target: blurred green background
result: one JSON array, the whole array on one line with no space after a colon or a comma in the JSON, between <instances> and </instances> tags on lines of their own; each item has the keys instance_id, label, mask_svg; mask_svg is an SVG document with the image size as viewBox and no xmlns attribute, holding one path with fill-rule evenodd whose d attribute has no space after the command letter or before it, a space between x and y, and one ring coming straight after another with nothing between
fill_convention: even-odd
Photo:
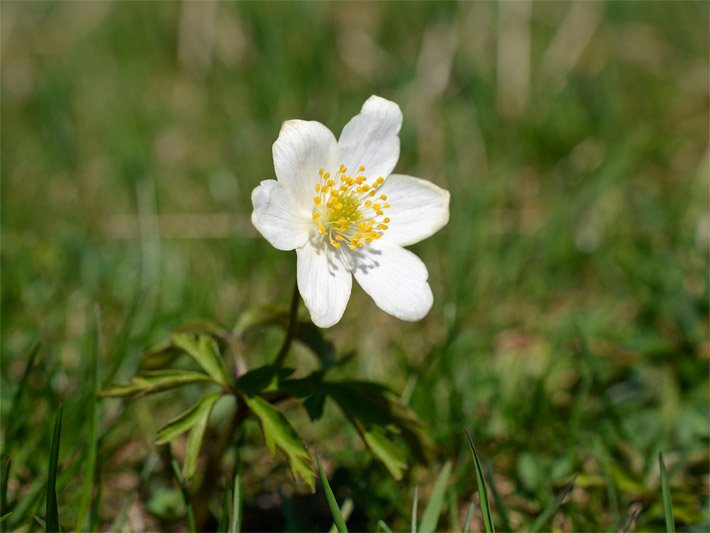
<instances>
[{"instance_id":1,"label":"blurred green background","mask_svg":"<svg viewBox=\"0 0 710 533\"><path fill-rule=\"evenodd\" d=\"M414 248L428 264L435 303L426 320L410 325L385 315L357 288L342 321L329 332L340 352L357 351L342 375L377 380L400 392L425 422L438 447L433 464L412 466L405 480L395 484L332 407L313 425L296 404L290 412L310 448L322 454L337 497L353 499L352 529L373 529L380 517L399 530L407 527L414 485L425 502L442 462L455 460L441 530L461 524L476 483L463 431L467 427L491 468L512 528L524 528L576 472L575 490L550 527L562 530L615 530L640 508L639 529L663 528L657 453L665 452L678 526L700 531L708 527L709 364L708 275L710 216L708 189L708 2L302 3L1 2L2 337L2 426L19 423L8 487L12 528L37 528L31 513L42 514L52 420L59 401L65 404L59 501L61 519L72 525L82 479L92 328L96 303L102 312L101 379L126 379L136 370L143 352L186 318L207 317L229 327L254 304L289 302L296 254L276 251L250 226L250 191L262 180L274 177L270 148L284 119L318 119L337 133L372 93L397 101L404 115L398 171L425 178L451 191L451 219L445 230ZM104 401L101 417L97 523L106 528L124 511L130 529L181 529L185 513L163 454L152 444L157 428L194 400L197 393L189 389L133 402ZM269 456L253 426L244 445L246 529L325 530L331 523L322 493L313 496L291 479L282 459ZM8 409L34 341L43 343L21 404ZM276 332L256 343L250 366L269 361L280 336ZM290 360L305 369L314 362L298 349Z\"/></svg>"}]
</instances>

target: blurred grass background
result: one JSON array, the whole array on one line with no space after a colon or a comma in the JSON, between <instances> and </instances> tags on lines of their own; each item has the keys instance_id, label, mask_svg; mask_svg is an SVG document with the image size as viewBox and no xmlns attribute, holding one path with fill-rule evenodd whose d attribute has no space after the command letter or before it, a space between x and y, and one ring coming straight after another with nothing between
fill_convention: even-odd
<instances>
[{"instance_id":1,"label":"blurred grass background","mask_svg":"<svg viewBox=\"0 0 710 533\"><path fill-rule=\"evenodd\" d=\"M142 352L186 318L208 317L230 327L250 305L288 301L295 270L295 254L276 251L250 227L250 192L260 180L274 177L270 149L284 119L304 118L322 121L337 133L371 93L398 101L405 117L399 171L428 179L452 191L450 225L415 249L428 264L436 304L426 319L416 324L401 323L383 313L357 288L341 323L330 332L340 351L357 350L344 374L385 382L408 400L427 425L439 448L434 464L412 466L406 480L395 484L331 407L315 425L294 405L297 428L323 457L337 498L353 498L352 529L373 529L380 517L398 529L406 528L414 485L425 499L444 460L454 459L454 472L440 529L461 524L474 490L474 474L462 430L468 428L492 471L512 528L523 528L576 472L576 486L553 526L563 530L615 530L640 508L639 529L663 528L657 453L665 451L678 525L700 531L708 527L708 437L710 433L708 283L710 216L708 189L708 4L704 2L305 3L3 2L1 6L2 90L2 388L3 444L14 449L7 496L14 503L12 527L36 528L30 512L42 514L52 419L59 402L65 402L59 499L60 519L72 525L83 476L94 306L102 310L101 380L127 379L137 367ZM123 512L131 529L184 528L184 511L163 453L152 444L157 428L197 397L189 387L183 392L128 403L104 402L101 410L97 522L105 528ZM331 524L322 494L312 496L291 480L281 458L271 458L254 430L244 445L246 529L325 529ZM8 409L34 341L43 343L21 404ZM253 366L270 359L274 352L254 349ZM313 363L298 350L291 358L303 367ZM19 426L12 442L5 442L9 423Z\"/></svg>"}]
</instances>

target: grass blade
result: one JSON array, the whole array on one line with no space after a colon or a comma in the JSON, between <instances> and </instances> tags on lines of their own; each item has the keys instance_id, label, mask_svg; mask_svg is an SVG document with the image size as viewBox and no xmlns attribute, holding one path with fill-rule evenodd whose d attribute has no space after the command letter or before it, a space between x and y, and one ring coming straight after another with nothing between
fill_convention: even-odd
<instances>
[{"instance_id":1,"label":"grass blade","mask_svg":"<svg viewBox=\"0 0 710 533\"><path fill-rule=\"evenodd\" d=\"M63 407L61 404L55 416L53 435L51 446L47 486L46 505L46 514L45 519L46 525L45 530L49 532L58 532L60 531L56 490L56 486L61 433Z\"/></svg>"},{"instance_id":2,"label":"grass blade","mask_svg":"<svg viewBox=\"0 0 710 533\"><path fill-rule=\"evenodd\" d=\"M75 530L84 530L91 529L86 522L89 512L95 479L98 442L98 419L99 415L98 396L99 389L98 364L101 341L101 323L99 306L95 307L95 313L94 336L91 357L91 395L88 413L89 423L89 447L86 462L86 468L79 508L76 519Z\"/></svg>"},{"instance_id":3,"label":"grass blade","mask_svg":"<svg viewBox=\"0 0 710 533\"><path fill-rule=\"evenodd\" d=\"M662 452L659 452L659 461L661 480L662 493L664 512L666 527L666 531L670 533L675 533L675 523L671 497L667 472Z\"/></svg>"},{"instance_id":4,"label":"grass blade","mask_svg":"<svg viewBox=\"0 0 710 533\"><path fill-rule=\"evenodd\" d=\"M240 455L237 459L237 464L235 468L235 476L233 488L233 499L231 527L231 533L239 533L241 526L242 503L241 482L241 459Z\"/></svg>"},{"instance_id":5,"label":"grass blade","mask_svg":"<svg viewBox=\"0 0 710 533\"><path fill-rule=\"evenodd\" d=\"M419 492L418 486L415 486L414 493L411 516L411 533L417 533L417 526L418 504L418 490Z\"/></svg>"},{"instance_id":6,"label":"grass blade","mask_svg":"<svg viewBox=\"0 0 710 533\"><path fill-rule=\"evenodd\" d=\"M12 464L12 460L10 456L1 457L0 467L2 470L0 473L0 514L6 513L7 508L7 491L9 479L9 475Z\"/></svg>"},{"instance_id":7,"label":"grass blade","mask_svg":"<svg viewBox=\"0 0 710 533\"><path fill-rule=\"evenodd\" d=\"M468 507L467 512L465 517L464 526L462 530L462 533L468 533L472 519L474 508L474 504L475 503L471 502Z\"/></svg>"},{"instance_id":8,"label":"grass blade","mask_svg":"<svg viewBox=\"0 0 710 533\"><path fill-rule=\"evenodd\" d=\"M228 478L225 486L224 491L222 505L222 510L217 530L220 533L227 533L228 529L229 519L229 496L233 489L233 480Z\"/></svg>"},{"instance_id":9,"label":"grass blade","mask_svg":"<svg viewBox=\"0 0 710 533\"><path fill-rule=\"evenodd\" d=\"M347 521L351 515L354 508L353 502L351 498L347 498L343 503L344 504L340 507L340 511L344 522L347 523ZM329 533L337 533L337 528L335 524L330 527Z\"/></svg>"},{"instance_id":10,"label":"grass blade","mask_svg":"<svg viewBox=\"0 0 710 533\"><path fill-rule=\"evenodd\" d=\"M448 503L449 507L450 523L450 531L458 531L460 526L459 521L457 496L454 490L449 493Z\"/></svg>"},{"instance_id":11,"label":"grass blade","mask_svg":"<svg viewBox=\"0 0 710 533\"><path fill-rule=\"evenodd\" d=\"M379 520L377 524L376 532L383 531L381 532L388 533L393 533L392 529L382 520Z\"/></svg>"},{"instance_id":12,"label":"grass blade","mask_svg":"<svg viewBox=\"0 0 710 533\"><path fill-rule=\"evenodd\" d=\"M451 461L447 461L438 476L433 490L428 503L424 511L420 525L419 530L424 533L432 532L436 531L439 518L444 501L446 487L451 471L452 466Z\"/></svg>"},{"instance_id":13,"label":"grass blade","mask_svg":"<svg viewBox=\"0 0 710 533\"><path fill-rule=\"evenodd\" d=\"M473 455L478 489L481 509L483 517L484 526L487 533L493 533L495 530L492 518L485 480L479 459L473 441L469 432L465 429L466 436Z\"/></svg>"},{"instance_id":14,"label":"grass blade","mask_svg":"<svg viewBox=\"0 0 710 533\"><path fill-rule=\"evenodd\" d=\"M323 486L330 511L335 523L335 525L339 533L347 533L347 528L339 507L330 486L325 473L322 467L318 454L316 452L316 461L321 481Z\"/></svg>"},{"instance_id":15,"label":"grass blade","mask_svg":"<svg viewBox=\"0 0 710 533\"><path fill-rule=\"evenodd\" d=\"M188 531L191 533L196 533L196 525L193 511L188 491L181 473L178 463L174 460L172 460L171 465L183 497L184 504L186 509L188 524Z\"/></svg>"},{"instance_id":16,"label":"grass blade","mask_svg":"<svg viewBox=\"0 0 710 533\"><path fill-rule=\"evenodd\" d=\"M491 460L485 460L485 471L490 487L498 513L500 520L500 524L504 531L512 531L508 516L507 507L497 488L493 475L493 470Z\"/></svg>"},{"instance_id":17,"label":"grass blade","mask_svg":"<svg viewBox=\"0 0 710 533\"><path fill-rule=\"evenodd\" d=\"M558 495L553 502L549 504L535 521L529 530L529 533L535 533L541 529L556 513L559 508L564 502L574 487L574 479L568 483Z\"/></svg>"}]
</instances>

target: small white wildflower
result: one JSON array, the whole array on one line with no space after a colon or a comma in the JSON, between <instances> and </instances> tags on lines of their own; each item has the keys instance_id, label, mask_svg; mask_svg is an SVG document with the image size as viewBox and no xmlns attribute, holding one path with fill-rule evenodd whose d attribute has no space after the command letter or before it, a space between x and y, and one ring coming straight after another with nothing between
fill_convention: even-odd
<instances>
[{"instance_id":1,"label":"small white wildflower","mask_svg":"<svg viewBox=\"0 0 710 533\"><path fill-rule=\"evenodd\" d=\"M252 191L252 224L277 250L297 250L297 286L315 324L320 327L330 327L341 319L350 296L353 276L381 309L402 320L413 321L424 318L433 303L426 265L414 254L403 248L429 237L445 225L449 218L449 192L425 180L392 173L399 157L400 143L398 135L402 122L402 114L397 104L374 95L365 102L360 113L345 126L338 141L328 128L316 121L292 120L285 122L272 148L277 180L265 180Z\"/></svg>"}]
</instances>

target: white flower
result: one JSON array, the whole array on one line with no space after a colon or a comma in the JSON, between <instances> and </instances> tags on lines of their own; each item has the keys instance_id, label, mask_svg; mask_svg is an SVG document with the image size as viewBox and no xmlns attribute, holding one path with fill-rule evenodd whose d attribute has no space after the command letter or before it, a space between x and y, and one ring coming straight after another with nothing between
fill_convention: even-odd
<instances>
[{"instance_id":1,"label":"white flower","mask_svg":"<svg viewBox=\"0 0 710 533\"><path fill-rule=\"evenodd\" d=\"M399 157L400 143L398 135L402 122L402 114L397 104L377 96L371 96L364 104L360 113L345 126L338 141L328 128L316 121L292 120L285 122L272 148L277 180L265 180L252 191L252 224L277 250L297 250L297 286L315 324L320 327L330 327L341 319L350 296L353 276L381 309L402 320L413 321L424 318L433 303L426 265L414 254L403 248L429 237L445 225L449 218L449 192L427 181L406 175L391 174Z\"/></svg>"}]
</instances>

